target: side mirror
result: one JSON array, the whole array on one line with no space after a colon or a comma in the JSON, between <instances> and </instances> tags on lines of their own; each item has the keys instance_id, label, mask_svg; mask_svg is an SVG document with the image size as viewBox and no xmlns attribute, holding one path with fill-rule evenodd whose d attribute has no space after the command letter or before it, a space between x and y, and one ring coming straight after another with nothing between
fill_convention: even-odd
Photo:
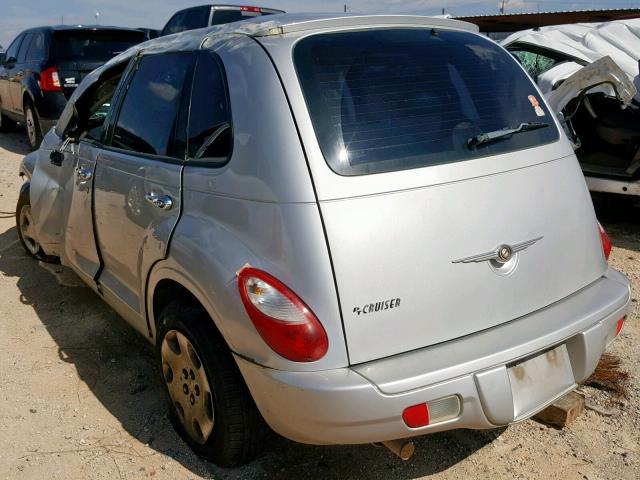
<instances>
[{"instance_id":1,"label":"side mirror","mask_svg":"<svg viewBox=\"0 0 640 480\"><path fill-rule=\"evenodd\" d=\"M79 143L80 139L80 135L77 127L73 127L66 133L66 137L64 141L61 145L57 150L53 150L50 154L50 159L51 163L55 166L62 166L65 157L64 152L66 148L69 144L75 144Z\"/></svg>"},{"instance_id":2,"label":"side mirror","mask_svg":"<svg viewBox=\"0 0 640 480\"><path fill-rule=\"evenodd\" d=\"M14 57L10 57L6 58L6 54L2 60L2 64L5 65L12 65L16 63L17 63L17 59Z\"/></svg>"}]
</instances>

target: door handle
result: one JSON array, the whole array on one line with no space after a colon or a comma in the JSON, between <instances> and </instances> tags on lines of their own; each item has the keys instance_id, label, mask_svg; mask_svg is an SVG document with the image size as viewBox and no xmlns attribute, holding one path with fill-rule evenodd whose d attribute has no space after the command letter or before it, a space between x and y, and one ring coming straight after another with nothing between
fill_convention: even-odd
<instances>
[{"instance_id":1,"label":"door handle","mask_svg":"<svg viewBox=\"0 0 640 480\"><path fill-rule=\"evenodd\" d=\"M76 168L76 172L77 174L79 179L83 181L90 180L92 177L92 171L89 169L82 167L78 167Z\"/></svg>"},{"instance_id":2,"label":"door handle","mask_svg":"<svg viewBox=\"0 0 640 480\"><path fill-rule=\"evenodd\" d=\"M154 192L150 192L145 194L145 199L154 206L163 210L170 210L173 205L173 201L170 196L166 195L160 196Z\"/></svg>"}]
</instances>

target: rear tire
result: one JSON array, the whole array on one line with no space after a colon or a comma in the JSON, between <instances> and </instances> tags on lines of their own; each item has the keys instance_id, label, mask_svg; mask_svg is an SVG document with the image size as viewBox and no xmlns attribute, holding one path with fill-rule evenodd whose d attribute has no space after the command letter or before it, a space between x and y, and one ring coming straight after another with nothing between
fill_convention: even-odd
<instances>
[{"instance_id":1,"label":"rear tire","mask_svg":"<svg viewBox=\"0 0 640 480\"><path fill-rule=\"evenodd\" d=\"M33 230L33 221L31 213L31 209L29 193L29 184L25 184L21 190L16 208L16 224L20 242L28 255L40 261L48 263L60 263L59 257L47 255L42 249L37 239Z\"/></svg>"},{"instance_id":2,"label":"rear tire","mask_svg":"<svg viewBox=\"0 0 640 480\"><path fill-rule=\"evenodd\" d=\"M168 404L170 419L176 431L196 454L220 466L227 467L239 466L250 461L261 451L269 430L258 409L224 340L214 327L209 316L201 307L173 301L159 314L156 348L161 380Z\"/></svg>"},{"instance_id":3,"label":"rear tire","mask_svg":"<svg viewBox=\"0 0 640 480\"><path fill-rule=\"evenodd\" d=\"M30 146L32 150L38 150L43 138L39 118L37 113L31 101L26 99L24 106L24 122Z\"/></svg>"}]
</instances>

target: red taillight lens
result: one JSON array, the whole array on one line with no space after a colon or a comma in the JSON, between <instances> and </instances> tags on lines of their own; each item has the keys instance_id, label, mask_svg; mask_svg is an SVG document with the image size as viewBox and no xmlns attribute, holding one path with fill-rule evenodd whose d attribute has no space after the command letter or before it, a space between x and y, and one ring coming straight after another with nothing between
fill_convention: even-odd
<instances>
[{"instance_id":1,"label":"red taillight lens","mask_svg":"<svg viewBox=\"0 0 640 480\"><path fill-rule=\"evenodd\" d=\"M608 260L612 249L612 243L609 237L604 230L600 223L598 221L598 226L600 234L602 244L605 258Z\"/></svg>"},{"instance_id":2,"label":"red taillight lens","mask_svg":"<svg viewBox=\"0 0 640 480\"><path fill-rule=\"evenodd\" d=\"M260 7L248 6L244 6L240 7L241 11L246 11L250 12L259 13L261 12L261 8Z\"/></svg>"},{"instance_id":3,"label":"red taillight lens","mask_svg":"<svg viewBox=\"0 0 640 480\"><path fill-rule=\"evenodd\" d=\"M61 92L62 88L57 70L55 67L51 67L41 72L39 81L41 92Z\"/></svg>"},{"instance_id":4,"label":"red taillight lens","mask_svg":"<svg viewBox=\"0 0 640 480\"><path fill-rule=\"evenodd\" d=\"M623 327L624 323L626 319L626 315L621 318L620 318L618 322L617 321L616 331L615 335L618 336L621 331Z\"/></svg>"},{"instance_id":5,"label":"red taillight lens","mask_svg":"<svg viewBox=\"0 0 640 480\"><path fill-rule=\"evenodd\" d=\"M310 362L319 360L326 354L328 347L328 340L325 330L313 313L295 293L274 277L260 270L252 268L245 268L238 273L238 285L242 301L249 316L264 341L277 353L283 357L296 362Z\"/></svg>"},{"instance_id":6,"label":"red taillight lens","mask_svg":"<svg viewBox=\"0 0 640 480\"><path fill-rule=\"evenodd\" d=\"M425 426L429 425L429 411L428 407L426 403L416 405L406 408L403 412L402 417L407 426L412 428L416 428Z\"/></svg>"}]
</instances>

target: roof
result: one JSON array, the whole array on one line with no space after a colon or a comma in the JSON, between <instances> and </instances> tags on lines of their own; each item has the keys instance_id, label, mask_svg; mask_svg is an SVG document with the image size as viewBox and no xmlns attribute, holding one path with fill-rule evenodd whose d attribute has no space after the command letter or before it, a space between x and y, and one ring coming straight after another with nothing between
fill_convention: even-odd
<instances>
[{"instance_id":1,"label":"roof","mask_svg":"<svg viewBox=\"0 0 640 480\"><path fill-rule=\"evenodd\" d=\"M182 32L153 39L133 47L120 55L133 55L136 50L159 51L170 49L176 51L180 50L199 49L208 39L225 34L238 34L253 37L273 36L306 31L332 30L345 28L403 26L409 27L446 28L476 32L478 28L473 24L445 18L437 17L398 15L305 14L293 14L285 13L279 14L253 17L246 20Z\"/></svg>"},{"instance_id":2,"label":"roof","mask_svg":"<svg viewBox=\"0 0 640 480\"><path fill-rule=\"evenodd\" d=\"M251 19L215 27L209 34L222 33L233 33L259 37L260 36L279 35L303 31L358 27L397 26L418 26L448 28L471 31L478 31L478 28L474 25L456 20L439 17L408 15L365 15L343 14L279 14L267 16L255 17Z\"/></svg>"},{"instance_id":3,"label":"roof","mask_svg":"<svg viewBox=\"0 0 640 480\"><path fill-rule=\"evenodd\" d=\"M518 13L495 15L460 16L454 18L478 25L481 32L513 32L521 30L546 26L577 23L601 22L622 19L636 18L640 17L640 8L620 8L618 9L605 9L585 10L545 12Z\"/></svg>"},{"instance_id":4,"label":"roof","mask_svg":"<svg viewBox=\"0 0 640 480\"><path fill-rule=\"evenodd\" d=\"M139 29L132 27L124 27L104 25L56 25L52 26L47 26L33 27L26 30L23 32L27 32L37 30L64 31L94 30L112 30L134 32L139 31Z\"/></svg>"},{"instance_id":5,"label":"roof","mask_svg":"<svg viewBox=\"0 0 640 480\"><path fill-rule=\"evenodd\" d=\"M262 7L257 5L249 4L244 5L232 4L227 4L212 3L208 4L203 4L184 8L177 11L176 13L186 11L186 10L197 9L205 7L224 8L240 9L249 7L250 8L258 8L262 10L269 11L279 12L286 13L282 10L268 7Z\"/></svg>"}]
</instances>

